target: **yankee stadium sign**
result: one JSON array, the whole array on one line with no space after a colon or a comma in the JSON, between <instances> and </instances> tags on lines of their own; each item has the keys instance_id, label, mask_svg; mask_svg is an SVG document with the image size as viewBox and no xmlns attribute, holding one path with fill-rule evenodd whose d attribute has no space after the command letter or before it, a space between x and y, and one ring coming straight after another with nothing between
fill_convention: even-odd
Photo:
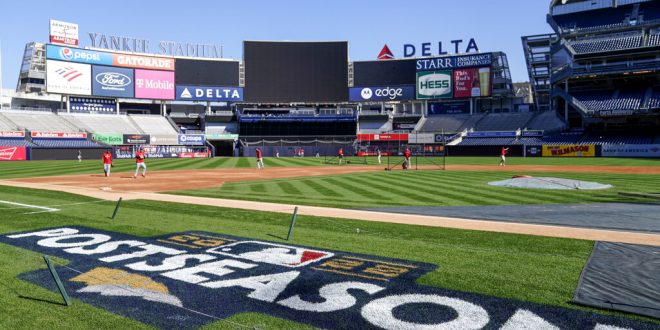
<instances>
[{"instance_id":1,"label":"yankee stadium sign","mask_svg":"<svg viewBox=\"0 0 660 330\"><path fill-rule=\"evenodd\" d=\"M193 57L208 58L223 58L223 49L221 45L192 43L184 43L169 41L159 41L157 45L157 51L155 54L161 55ZM102 34L94 32L88 33L92 47L118 51L145 53L153 53L150 50L150 41L146 39L141 39Z\"/></svg>"},{"instance_id":2,"label":"yankee stadium sign","mask_svg":"<svg viewBox=\"0 0 660 330\"><path fill-rule=\"evenodd\" d=\"M151 238L140 237L75 226L0 235L0 242L69 260L67 267L56 267L64 286L70 295L85 302L160 328L195 328L244 312L261 313L322 328L389 329L569 329L653 329L653 324L593 313L420 285L416 280L437 268L432 264L262 241L205 232L190 232L170 234ZM19 275L21 279L49 288L54 287L50 273L44 268Z\"/></svg>"}]
</instances>

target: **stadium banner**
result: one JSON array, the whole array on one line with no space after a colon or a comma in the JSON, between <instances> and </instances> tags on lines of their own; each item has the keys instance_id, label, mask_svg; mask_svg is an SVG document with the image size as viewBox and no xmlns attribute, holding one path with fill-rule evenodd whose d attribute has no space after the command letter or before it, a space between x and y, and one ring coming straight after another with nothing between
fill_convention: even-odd
<instances>
[{"instance_id":1,"label":"stadium banner","mask_svg":"<svg viewBox=\"0 0 660 330\"><path fill-rule=\"evenodd\" d=\"M207 152L182 152L178 154L178 158L209 158L209 153Z\"/></svg>"},{"instance_id":2,"label":"stadium banner","mask_svg":"<svg viewBox=\"0 0 660 330\"><path fill-rule=\"evenodd\" d=\"M113 59L112 54L108 53L76 48L66 47L51 45L46 45L46 58L49 59L63 61L97 65L113 65Z\"/></svg>"},{"instance_id":3,"label":"stadium banner","mask_svg":"<svg viewBox=\"0 0 660 330\"><path fill-rule=\"evenodd\" d=\"M522 131L522 133L521 133L523 137L543 137L544 133L544 131L535 130L533 131Z\"/></svg>"},{"instance_id":4,"label":"stadium banner","mask_svg":"<svg viewBox=\"0 0 660 330\"><path fill-rule=\"evenodd\" d=\"M423 71L429 71L464 68L475 67L490 67L492 64L492 54L489 53L485 54L480 54L460 56L448 56L435 58L419 59L416 62L416 69L418 72Z\"/></svg>"},{"instance_id":5,"label":"stadium banner","mask_svg":"<svg viewBox=\"0 0 660 330\"><path fill-rule=\"evenodd\" d=\"M435 134L433 133L414 133L408 135L408 143L413 144L434 144L436 143L435 138Z\"/></svg>"},{"instance_id":6,"label":"stadium banner","mask_svg":"<svg viewBox=\"0 0 660 330\"><path fill-rule=\"evenodd\" d=\"M655 329L655 324L627 318L531 302L420 284L419 279L447 265L437 265L424 262L259 240L244 237L200 231L175 232L151 237L140 236L80 226L65 226L1 234L0 243L41 254L69 260L68 265L55 265L60 278L71 297L109 312L142 322L152 327L168 329L199 328L248 312L256 313L304 324L311 328L406 329ZM52 274L44 268L25 271L18 278L44 288L53 288ZM130 221L139 223L139 215L135 215ZM206 313L214 317L201 317L199 311Z\"/></svg>"},{"instance_id":7,"label":"stadium banner","mask_svg":"<svg viewBox=\"0 0 660 330\"><path fill-rule=\"evenodd\" d=\"M357 87L349 89L349 101L354 102L379 101L388 101L411 100L415 99L415 86L411 85L402 85L398 86L370 87Z\"/></svg>"},{"instance_id":8,"label":"stadium banner","mask_svg":"<svg viewBox=\"0 0 660 330\"><path fill-rule=\"evenodd\" d=\"M396 122L392 124L393 126L393 130L398 131L412 131L416 127L417 123L413 122Z\"/></svg>"},{"instance_id":9,"label":"stadium banner","mask_svg":"<svg viewBox=\"0 0 660 330\"><path fill-rule=\"evenodd\" d=\"M228 87L208 86L178 85L176 85L176 100L187 101L200 101L223 102L228 102L232 101L237 102L243 101L243 88L239 87Z\"/></svg>"},{"instance_id":10,"label":"stadium banner","mask_svg":"<svg viewBox=\"0 0 660 330\"><path fill-rule=\"evenodd\" d=\"M9 146L0 146L0 161L21 161L27 159L27 147Z\"/></svg>"},{"instance_id":11,"label":"stadium banner","mask_svg":"<svg viewBox=\"0 0 660 330\"><path fill-rule=\"evenodd\" d=\"M648 144L632 145L628 144L620 145L615 145L603 144L601 150L601 157L632 157L655 158L660 158L660 144Z\"/></svg>"},{"instance_id":12,"label":"stadium banner","mask_svg":"<svg viewBox=\"0 0 660 330\"><path fill-rule=\"evenodd\" d=\"M50 37L49 39L51 43L58 44L74 46L78 46L79 40L79 29L78 24L65 22L51 19L50 22Z\"/></svg>"},{"instance_id":13,"label":"stadium banner","mask_svg":"<svg viewBox=\"0 0 660 330\"><path fill-rule=\"evenodd\" d=\"M239 136L238 134L222 133L206 133L206 140L238 140Z\"/></svg>"},{"instance_id":14,"label":"stadium banner","mask_svg":"<svg viewBox=\"0 0 660 330\"><path fill-rule=\"evenodd\" d=\"M75 112L94 112L115 113L117 110L117 104L115 100L83 97L69 97L69 109Z\"/></svg>"},{"instance_id":15,"label":"stadium banner","mask_svg":"<svg viewBox=\"0 0 660 330\"><path fill-rule=\"evenodd\" d=\"M114 53L116 54L112 54L112 66L123 67L142 69L173 71L175 70L175 58L170 58L156 57L139 55L121 54Z\"/></svg>"},{"instance_id":16,"label":"stadium banner","mask_svg":"<svg viewBox=\"0 0 660 330\"><path fill-rule=\"evenodd\" d=\"M596 157L596 145L542 145L542 156L545 157Z\"/></svg>"},{"instance_id":17,"label":"stadium banner","mask_svg":"<svg viewBox=\"0 0 660 330\"><path fill-rule=\"evenodd\" d=\"M486 97L491 96L491 67L482 67L480 68L476 68L458 69L454 70L454 98Z\"/></svg>"},{"instance_id":18,"label":"stadium banner","mask_svg":"<svg viewBox=\"0 0 660 330\"><path fill-rule=\"evenodd\" d=\"M540 146L525 146L524 155L526 157L542 157L542 147Z\"/></svg>"},{"instance_id":19,"label":"stadium banner","mask_svg":"<svg viewBox=\"0 0 660 330\"><path fill-rule=\"evenodd\" d=\"M23 131L0 131L0 137L5 138L24 138L25 136L25 132Z\"/></svg>"},{"instance_id":20,"label":"stadium banner","mask_svg":"<svg viewBox=\"0 0 660 330\"><path fill-rule=\"evenodd\" d=\"M93 139L98 142L109 145L119 145L123 144L123 135L119 133L93 133Z\"/></svg>"},{"instance_id":21,"label":"stadium banner","mask_svg":"<svg viewBox=\"0 0 660 330\"><path fill-rule=\"evenodd\" d=\"M157 135L150 135L150 144L155 145L178 145L179 143L179 136L175 134L167 135L159 134L155 134Z\"/></svg>"},{"instance_id":22,"label":"stadium banner","mask_svg":"<svg viewBox=\"0 0 660 330\"><path fill-rule=\"evenodd\" d=\"M209 158L208 148L204 147L179 146L173 145L145 145L147 146L139 146L144 149L146 158ZM136 145L124 145L115 147L115 157L118 159L131 159L135 157L135 153L138 148Z\"/></svg>"},{"instance_id":23,"label":"stadium banner","mask_svg":"<svg viewBox=\"0 0 660 330\"><path fill-rule=\"evenodd\" d=\"M436 102L428 103L428 115L435 115L458 114L470 114L470 101L465 101Z\"/></svg>"},{"instance_id":24,"label":"stadium banner","mask_svg":"<svg viewBox=\"0 0 660 330\"><path fill-rule=\"evenodd\" d=\"M87 133L85 132L32 132L31 135L32 138L45 138L52 139L50 138L72 139L86 139L87 137Z\"/></svg>"},{"instance_id":25,"label":"stadium banner","mask_svg":"<svg viewBox=\"0 0 660 330\"><path fill-rule=\"evenodd\" d=\"M174 100L175 96L174 72L145 70L135 69L135 97L138 98L165 100Z\"/></svg>"},{"instance_id":26,"label":"stadium banner","mask_svg":"<svg viewBox=\"0 0 660 330\"><path fill-rule=\"evenodd\" d=\"M491 131L489 132L471 132L467 133L467 137L485 138L488 137L516 137L517 133L514 131Z\"/></svg>"},{"instance_id":27,"label":"stadium banner","mask_svg":"<svg viewBox=\"0 0 660 330\"><path fill-rule=\"evenodd\" d=\"M452 77L453 75L452 71L431 71L427 72L417 72L417 88L416 99L428 99L451 98L453 97Z\"/></svg>"},{"instance_id":28,"label":"stadium banner","mask_svg":"<svg viewBox=\"0 0 660 330\"><path fill-rule=\"evenodd\" d=\"M359 141L402 141L407 142L409 138L409 134L358 134L357 139Z\"/></svg>"},{"instance_id":29,"label":"stadium banner","mask_svg":"<svg viewBox=\"0 0 660 330\"><path fill-rule=\"evenodd\" d=\"M205 141L205 135L201 134L179 134L178 137L178 144L181 145L204 145Z\"/></svg>"},{"instance_id":30,"label":"stadium banner","mask_svg":"<svg viewBox=\"0 0 660 330\"><path fill-rule=\"evenodd\" d=\"M95 66L92 67L93 84L92 87L92 94L95 96L122 97L129 98L134 98L134 71L131 69L101 66Z\"/></svg>"},{"instance_id":31,"label":"stadium banner","mask_svg":"<svg viewBox=\"0 0 660 330\"><path fill-rule=\"evenodd\" d=\"M137 145L141 145L150 144L150 135L142 134L124 134L122 135L123 139L123 144Z\"/></svg>"},{"instance_id":32,"label":"stadium banner","mask_svg":"<svg viewBox=\"0 0 660 330\"><path fill-rule=\"evenodd\" d=\"M73 63L50 60L47 60L46 69L47 73L46 78L46 88L48 93L75 95L91 95L91 66L86 64Z\"/></svg>"}]
</instances>

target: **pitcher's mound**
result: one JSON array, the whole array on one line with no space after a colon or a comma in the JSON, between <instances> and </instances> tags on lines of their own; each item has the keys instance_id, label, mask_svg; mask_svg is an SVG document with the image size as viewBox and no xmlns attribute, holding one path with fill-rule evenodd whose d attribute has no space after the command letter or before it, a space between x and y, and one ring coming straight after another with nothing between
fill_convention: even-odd
<instances>
[{"instance_id":1,"label":"pitcher's mound","mask_svg":"<svg viewBox=\"0 0 660 330\"><path fill-rule=\"evenodd\" d=\"M518 176L511 179L487 183L492 186L519 188L548 189L577 190L593 190L608 189L613 187L612 185L593 182L559 178L545 177Z\"/></svg>"}]
</instances>

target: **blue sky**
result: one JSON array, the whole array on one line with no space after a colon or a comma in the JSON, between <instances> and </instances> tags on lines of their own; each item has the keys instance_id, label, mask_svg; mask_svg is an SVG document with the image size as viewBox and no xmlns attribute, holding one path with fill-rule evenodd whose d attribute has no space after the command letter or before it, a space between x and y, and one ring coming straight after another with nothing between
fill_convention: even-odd
<instances>
[{"instance_id":1,"label":"blue sky","mask_svg":"<svg viewBox=\"0 0 660 330\"><path fill-rule=\"evenodd\" d=\"M228 1L220 0L154 1L138 0L92 1L48 0L36 1L4 0L0 14L0 41L2 45L2 78L4 88L13 88L16 84L25 42L34 41L47 42L50 18L79 24L81 46L90 45L89 32L98 32L110 35L126 36L150 40L152 52L156 52L158 41L209 43L224 45L225 57L242 59L242 40L345 40L349 42L349 59L354 60L374 60L384 44L388 44L396 57L402 57L404 43L414 44L419 49L423 42L431 42L436 49L438 40L449 46L451 40L475 38L481 51L505 51L508 56L514 81L528 81L520 36L547 33L552 29L544 22L550 0L512 0L502 1L480 0L400 0L331 0Z\"/></svg>"}]
</instances>

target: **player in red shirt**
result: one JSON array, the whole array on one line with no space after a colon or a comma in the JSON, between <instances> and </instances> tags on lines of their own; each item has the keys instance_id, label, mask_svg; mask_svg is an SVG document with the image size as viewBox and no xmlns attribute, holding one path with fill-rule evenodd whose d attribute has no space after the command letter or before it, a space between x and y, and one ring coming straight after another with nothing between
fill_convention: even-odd
<instances>
[{"instance_id":1,"label":"player in red shirt","mask_svg":"<svg viewBox=\"0 0 660 330\"><path fill-rule=\"evenodd\" d=\"M412 153L409 148L406 148L405 152L404 150L404 167L403 165L404 170L408 170L410 166L410 160Z\"/></svg>"},{"instance_id":2,"label":"player in red shirt","mask_svg":"<svg viewBox=\"0 0 660 330\"><path fill-rule=\"evenodd\" d=\"M263 169L264 167L262 152L259 148L256 148L257 167L259 169Z\"/></svg>"},{"instance_id":3,"label":"player in red shirt","mask_svg":"<svg viewBox=\"0 0 660 330\"><path fill-rule=\"evenodd\" d=\"M109 177L112 165L112 161L113 161L111 152L109 151L111 150L107 150L102 156L104 171L106 177Z\"/></svg>"},{"instance_id":4,"label":"player in red shirt","mask_svg":"<svg viewBox=\"0 0 660 330\"><path fill-rule=\"evenodd\" d=\"M499 166L505 166L506 158L506 156L508 153L509 148L502 147L501 150L501 160L499 164Z\"/></svg>"},{"instance_id":5,"label":"player in red shirt","mask_svg":"<svg viewBox=\"0 0 660 330\"><path fill-rule=\"evenodd\" d=\"M136 160L136 169L133 178L137 178L138 171L141 167L143 168L142 173L142 177L146 177L146 173L147 167L145 163L145 157L144 148L140 148L138 152L137 152L135 156Z\"/></svg>"},{"instance_id":6,"label":"player in red shirt","mask_svg":"<svg viewBox=\"0 0 660 330\"><path fill-rule=\"evenodd\" d=\"M344 156L343 148L340 148L338 152L338 161L339 165L341 165L343 160Z\"/></svg>"}]
</instances>

